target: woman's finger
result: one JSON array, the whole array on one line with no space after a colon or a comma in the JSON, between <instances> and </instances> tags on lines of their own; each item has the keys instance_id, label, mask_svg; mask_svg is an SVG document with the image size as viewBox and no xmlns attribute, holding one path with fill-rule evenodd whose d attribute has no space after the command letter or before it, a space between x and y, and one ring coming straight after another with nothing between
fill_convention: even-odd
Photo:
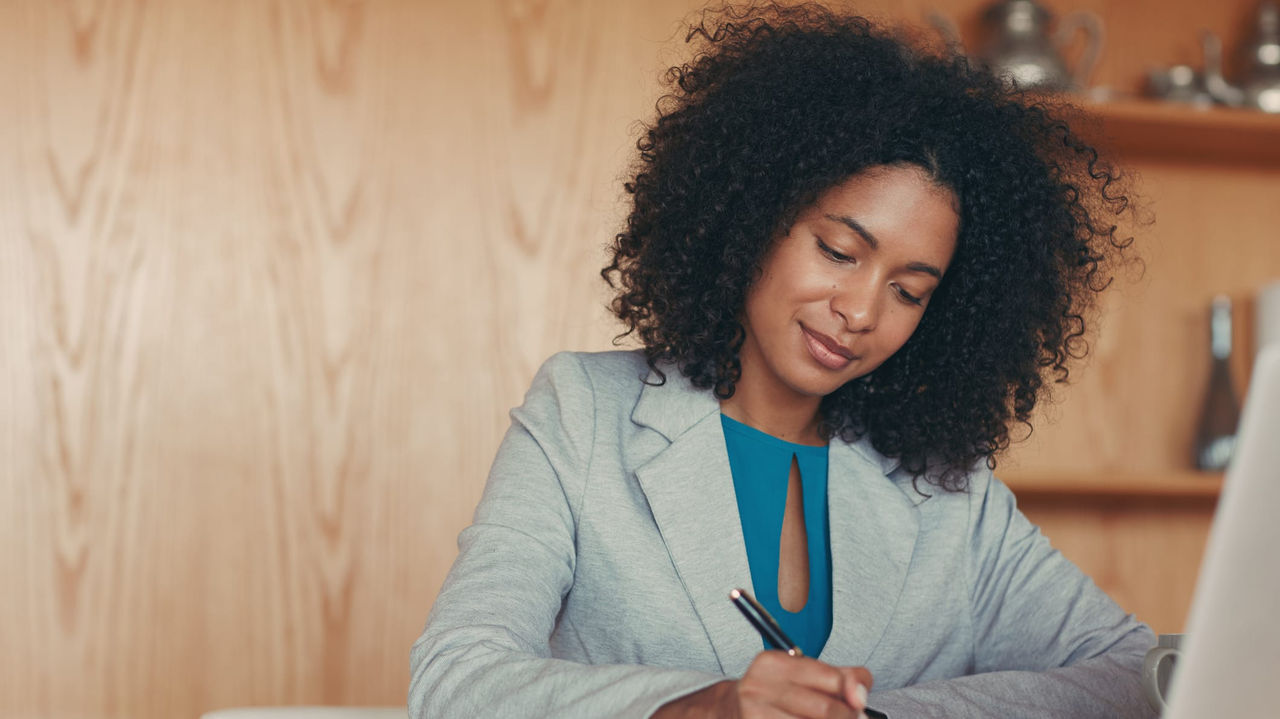
<instances>
[{"instance_id":1,"label":"woman's finger","mask_svg":"<svg viewBox=\"0 0 1280 719\"><path fill-rule=\"evenodd\" d=\"M755 683L745 683L739 687L739 698L742 717L750 719L758 717L777 716L793 717L797 719L856 719L861 711L853 709L841 697L787 681L762 681Z\"/></svg>"},{"instance_id":2,"label":"woman's finger","mask_svg":"<svg viewBox=\"0 0 1280 719\"><path fill-rule=\"evenodd\" d=\"M873 682L872 674L864 667L838 667L837 670L844 676L843 697L854 709L861 711L865 709L867 702L867 697Z\"/></svg>"},{"instance_id":3,"label":"woman's finger","mask_svg":"<svg viewBox=\"0 0 1280 719\"><path fill-rule=\"evenodd\" d=\"M747 675L752 675L753 669L771 678L780 679L837 697L844 697L846 679L841 670L833 666L808 657L793 657L781 652L772 650L759 653L748 669Z\"/></svg>"},{"instance_id":4,"label":"woman's finger","mask_svg":"<svg viewBox=\"0 0 1280 719\"><path fill-rule=\"evenodd\" d=\"M872 679L869 671L862 667L836 667L811 658L790 656L778 651L766 651L756 656L743 679L748 694L753 700L771 696L777 696L777 706L782 706L783 696L792 697L795 703L786 705L791 710L796 710L798 716L843 716L850 710L849 716L855 716L865 708L867 694Z\"/></svg>"}]
</instances>

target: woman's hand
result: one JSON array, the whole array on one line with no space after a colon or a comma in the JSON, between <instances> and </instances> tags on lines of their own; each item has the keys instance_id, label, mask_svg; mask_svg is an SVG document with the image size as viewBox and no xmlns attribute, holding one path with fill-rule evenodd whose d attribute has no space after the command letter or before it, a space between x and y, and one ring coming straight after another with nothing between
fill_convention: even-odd
<instances>
[{"instance_id":1,"label":"woman's hand","mask_svg":"<svg viewBox=\"0 0 1280 719\"><path fill-rule=\"evenodd\" d=\"M738 680L721 682L666 704L653 715L653 719L692 719L696 717L723 719L757 719L783 717L805 719L855 719L862 716L872 679L870 672L862 667L835 667L810 658L790 656L780 651L764 651L757 655L742 678Z\"/></svg>"}]
</instances>

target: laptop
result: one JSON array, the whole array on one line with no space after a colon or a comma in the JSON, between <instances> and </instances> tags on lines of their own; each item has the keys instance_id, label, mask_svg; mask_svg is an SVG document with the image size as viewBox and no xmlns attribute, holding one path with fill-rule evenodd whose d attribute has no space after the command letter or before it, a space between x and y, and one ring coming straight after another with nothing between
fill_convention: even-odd
<instances>
[{"instance_id":1,"label":"laptop","mask_svg":"<svg viewBox=\"0 0 1280 719\"><path fill-rule=\"evenodd\" d=\"M1280 344L1272 343L1258 355L1243 413L1237 445L1223 485L1195 591L1181 654L1174 667L1165 719L1202 719L1206 717L1280 717Z\"/></svg>"}]
</instances>

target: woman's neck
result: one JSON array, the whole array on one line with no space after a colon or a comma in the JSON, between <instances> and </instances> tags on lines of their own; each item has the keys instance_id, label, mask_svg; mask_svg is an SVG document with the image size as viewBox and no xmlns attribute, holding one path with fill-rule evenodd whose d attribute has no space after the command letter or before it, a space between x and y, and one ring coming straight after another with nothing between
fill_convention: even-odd
<instances>
[{"instance_id":1,"label":"woman's neck","mask_svg":"<svg viewBox=\"0 0 1280 719\"><path fill-rule=\"evenodd\" d=\"M794 443L819 446L827 444L819 432L820 420L819 410L820 399L815 398L812 402L786 404L770 402L767 398L753 397L748 393L738 391L733 397L720 401L721 414L773 436Z\"/></svg>"}]
</instances>

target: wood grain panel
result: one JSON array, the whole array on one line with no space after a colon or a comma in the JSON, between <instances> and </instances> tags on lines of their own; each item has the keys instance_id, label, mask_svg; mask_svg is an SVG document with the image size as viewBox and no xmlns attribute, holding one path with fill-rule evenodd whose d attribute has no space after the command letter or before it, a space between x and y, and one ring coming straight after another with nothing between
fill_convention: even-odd
<instances>
[{"instance_id":1,"label":"wood grain panel","mask_svg":"<svg viewBox=\"0 0 1280 719\"><path fill-rule=\"evenodd\" d=\"M693 0L611 3L547 0L428 3L391 0L18 0L0 6L0 363L0 717L161 719L242 704L396 704L405 696L408 651L451 562L512 407L542 359L559 349L606 349L614 332L596 270L622 217L621 184L641 119L650 117L662 69L684 58L677 21L701 5ZM1093 364L1013 464L1071 470L1180 466L1204 368L1198 312L1219 288L1242 299L1280 264L1265 231L1275 226L1276 171L1142 161L1140 165L1158 220L1144 243L1148 276L1113 298ZM1166 512L1055 514L1039 513L1047 532L1144 616L1173 625L1179 616L1139 589L1160 569L1137 560L1153 544L1194 552L1204 519ZM1147 58L1170 59L1197 25L1226 28L1243 16L1244 0L1215 5L1094 2L1114 31L1099 77L1121 86ZM916 21L934 2L860 3L868 12ZM970 27L980 0L953 0L936 4Z\"/></svg>"},{"instance_id":2,"label":"wood grain panel","mask_svg":"<svg viewBox=\"0 0 1280 719\"><path fill-rule=\"evenodd\" d=\"M127 149L136 134L134 107L139 92L138 71L143 62L145 19L137 6L104 10L78 4L39 8L25 6L9 10L5 44L23 60L7 63L6 97L14 99L5 154L17 160L10 179L18 188L3 214L15 214L15 224L5 232L6 259L17 261L20 300L6 306L6 317L19 317L4 353L19 363L13 400L5 403L12 452L6 452L10 486L21 491L3 504L19 521L5 524L21 532L4 545L23 548L20 555L5 554L5 586L24 589L4 611L3 701L57 712L112 704L116 680L130 670L137 655L132 649L113 662L110 647L129 643L113 616L127 601L145 612L152 608L121 579L145 561L130 519L136 515L140 488L136 424L146 410L143 305L156 289L159 258L128 227L130 191L119 179L132 159ZM63 687L52 669L98 667Z\"/></svg>"},{"instance_id":3,"label":"wood grain panel","mask_svg":"<svg viewBox=\"0 0 1280 719\"><path fill-rule=\"evenodd\" d=\"M22 132L21 164L5 174L22 219L6 236L5 257L39 275L13 285L16 348L5 347L6 378L15 378L7 442L14 522L6 525L24 551L6 556L3 575L29 591L4 613L2 714L165 716L245 703L395 703L404 695L408 645L420 627L512 406L542 358L556 348L608 345L595 266L617 218L617 178L629 153L629 124L651 100L653 79L638 71L658 47L629 18L648 14L638 6L617 14L583 3L458 5L434 13L416 4L343 2L32 5L22 8L17 55L41 58L36 77L5 76L23 91L10 125ZM39 380L31 397L17 391L29 379ZM630 82L609 83L610 74L630 71Z\"/></svg>"}]
</instances>

